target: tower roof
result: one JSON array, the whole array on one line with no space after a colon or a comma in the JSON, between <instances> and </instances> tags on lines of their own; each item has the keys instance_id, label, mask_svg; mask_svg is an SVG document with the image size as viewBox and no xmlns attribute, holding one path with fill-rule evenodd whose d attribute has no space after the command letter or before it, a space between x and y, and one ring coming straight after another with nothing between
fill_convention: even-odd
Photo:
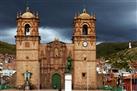
<instances>
[{"instance_id":1,"label":"tower roof","mask_svg":"<svg viewBox=\"0 0 137 91\"><path fill-rule=\"evenodd\" d=\"M23 13L21 17L24 18L35 18L35 15L30 12L26 12L24 13Z\"/></svg>"},{"instance_id":2,"label":"tower roof","mask_svg":"<svg viewBox=\"0 0 137 91\"><path fill-rule=\"evenodd\" d=\"M25 11L21 16L23 18L35 18L35 15L31 12L30 11L28 6L26 9L26 13Z\"/></svg>"},{"instance_id":3,"label":"tower roof","mask_svg":"<svg viewBox=\"0 0 137 91\"><path fill-rule=\"evenodd\" d=\"M82 13L78 16L78 18L87 19L91 18L91 17L87 12L85 8L84 8Z\"/></svg>"},{"instance_id":4,"label":"tower roof","mask_svg":"<svg viewBox=\"0 0 137 91\"><path fill-rule=\"evenodd\" d=\"M34 13L31 12L28 6L27 5L26 10L24 13L19 12L18 14L17 12L17 18L37 18L38 20L39 17L38 12Z\"/></svg>"},{"instance_id":5,"label":"tower roof","mask_svg":"<svg viewBox=\"0 0 137 91\"><path fill-rule=\"evenodd\" d=\"M96 21L96 17L95 13L92 15L89 14L85 8L84 8L82 13L80 14L78 13L77 15L76 13L74 19L95 19Z\"/></svg>"}]
</instances>

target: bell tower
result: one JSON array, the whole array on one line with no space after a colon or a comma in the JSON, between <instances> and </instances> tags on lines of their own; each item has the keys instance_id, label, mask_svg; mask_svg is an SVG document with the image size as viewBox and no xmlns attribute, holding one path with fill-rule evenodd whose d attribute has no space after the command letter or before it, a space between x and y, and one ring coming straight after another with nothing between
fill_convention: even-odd
<instances>
[{"instance_id":1,"label":"bell tower","mask_svg":"<svg viewBox=\"0 0 137 91\"><path fill-rule=\"evenodd\" d=\"M74 27L73 36L72 40L74 45L74 71L73 80L74 78L73 85L74 89L84 89L82 88L89 89L95 89L97 87L96 76L96 38L95 27L95 23L96 19L95 14L93 15L89 15L85 8L84 10L83 8L83 12L80 14L75 16L74 19Z\"/></svg>"},{"instance_id":2,"label":"bell tower","mask_svg":"<svg viewBox=\"0 0 137 91\"><path fill-rule=\"evenodd\" d=\"M40 38L38 28L39 24L39 20L38 13L35 14L30 11L29 7L27 7L25 12L23 13L18 13L17 16L17 33L15 37L16 39L16 70L17 70L16 85L18 87L22 87L25 83L25 77L22 75L26 72L30 72L32 74L30 80L29 78L29 82L33 85L34 88L39 88L40 83L40 71L39 54Z\"/></svg>"}]
</instances>

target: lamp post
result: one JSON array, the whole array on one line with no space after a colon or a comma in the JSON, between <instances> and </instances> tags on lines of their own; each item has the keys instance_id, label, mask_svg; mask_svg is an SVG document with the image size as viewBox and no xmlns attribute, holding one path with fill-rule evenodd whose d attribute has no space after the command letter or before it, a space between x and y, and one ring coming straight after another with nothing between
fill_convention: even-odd
<instances>
[{"instance_id":1,"label":"lamp post","mask_svg":"<svg viewBox=\"0 0 137 91\"><path fill-rule=\"evenodd\" d=\"M130 80L131 84L130 82L131 86L131 91L132 91L132 72L131 75L131 82Z\"/></svg>"},{"instance_id":2,"label":"lamp post","mask_svg":"<svg viewBox=\"0 0 137 91\"><path fill-rule=\"evenodd\" d=\"M2 73L3 69L3 63L0 63L0 86L2 83L2 75L3 71Z\"/></svg>"},{"instance_id":3,"label":"lamp post","mask_svg":"<svg viewBox=\"0 0 137 91\"><path fill-rule=\"evenodd\" d=\"M131 86L130 90L132 91L132 75L133 71L132 73L132 67L130 67L131 71L131 75L130 79L131 77L130 82L130 88Z\"/></svg>"},{"instance_id":4,"label":"lamp post","mask_svg":"<svg viewBox=\"0 0 137 91\"><path fill-rule=\"evenodd\" d=\"M24 89L26 90L29 90L30 88L30 80L32 73L27 70L23 75L24 75L25 82L24 87L25 85Z\"/></svg>"},{"instance_id":5,"label":"lamp post","mask_svg":"<svg viewBox=\"0 0 137 91\"><path fill-rule=\"evenodd\" d=\"M132 82L134 84L135 83L134 76L135 70L136 69L132 68L131 73L131 91L134 89L135 90L132 86ZM132 76L133 74L133 78ZM132 81L132 79L133 79L133 80Z\"/></svg>"},{"instance_id":6,"label":"lamp post","mask_svg":"<svg viewBox=\"0 0 137 91\"><path fill-rule=\"evenodd\" d=\"M123 77L123 72L122 74L121 81L122 91L123 91L124 80Z\"/></svg>"},{"instance_id":7,"label":"lamp post","mask_svg":"<svg viewBox=\"0 0 137 91\"><path fill-rule=\"evenodd\" d=\"M0 84L1 86L1 82L2 72L0 72Z\"/></svg>"}]
</instances>

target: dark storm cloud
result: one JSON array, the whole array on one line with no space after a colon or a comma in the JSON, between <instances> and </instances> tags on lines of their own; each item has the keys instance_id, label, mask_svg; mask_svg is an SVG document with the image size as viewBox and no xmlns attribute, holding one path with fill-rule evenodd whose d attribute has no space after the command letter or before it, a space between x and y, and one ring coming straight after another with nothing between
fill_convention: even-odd
<instances>
[{"instance_id":1,"label":"dark storm cloud","mask_svg":"<svg viewBox=\"0 0 137 91\"><path fill-rule=\"evenodd\" d=\"M97 17L97 40L100 41L122 41L137 40L137 1L135 0L114 0L116 1L108 0L104 0L107 2L98 2L94 7L95 11L96 9Z\"/></svg>"},{"instance_id":2,"label":"dark storm cloud","mask_svg":"<svg viewBox=\"0 0 137 91\"><path fill-rule=\"evenodd\" d=\"M83 7L87 8L89 13L91 13L96 12L97 18L96 24L97 41L122 41L137 40L137 0L29 0L29 6L32 11L38 11L40 16L40 27L49 27L58 30L56 31L60 33L60 36L64 36L68 39L71 39L71 35L73 30L72 28L73 18L75 14L75 13L80 12L82 11ZM1 0L0 3L0 37L4 36L1 32L5 31L4 32L5 36L9 28L15 28L16 26L16 13L20 11L24 11L25 9L25 0Z\"/></svg>"}]
</instances>

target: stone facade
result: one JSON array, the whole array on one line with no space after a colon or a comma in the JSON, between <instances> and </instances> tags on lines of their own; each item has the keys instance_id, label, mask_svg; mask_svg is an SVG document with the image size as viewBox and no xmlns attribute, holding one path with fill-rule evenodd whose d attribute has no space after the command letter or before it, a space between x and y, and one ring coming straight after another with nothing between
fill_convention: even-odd
<instances>
[{"instance_id":1,"label":"stone facade","mask_svg":"<svg viewBox=\"0 0 137 91\"><path fill-rule=\"evenodd\" d=\"M60 40L55 39L54 41L49 43L45 45L41 45L40 51L41 53L41 67L40 65L41 69L41 88L49 88L53 87L52 84L52 80L51 80L53 75L56 73L58 73L61 77L61 85L63 89L64 85L64 80L65 74L64 76L65 70L66 60L68 53L67 47L65 43L58 41ZM45 83L42 83L43 81L44 78Z\"/></svg>"},{"instance_id":2,"label":"stone facade","mask_svg":"<svg viewBox=\"0 0 137 91\"><path fill-rule=\"evenodd\" d=\"M29 9L27 7L25 14L24 12L21 16L21 14L17 16L17 35L15 36L16 40L16 64L17 76L16 83L17 87L19 87L23 85L25 81L24 78L23 74L27 71L31 72L32 73L31 82L36 87L34 88L39 88L40 80L40 71L39 54L40 42L40 38L38 30L39 22L39 17L38 19L37 15L32 15L34 14L30 13Z\"/></svg>"},{"instance_id":3,"label":"stone facade","mask_svg":"<svg viewBox=\"0 0 137 91\"><path fill-rule=\"evenodd\" d=\"M96 57L96 43L95 24L95 20L96 20L95 16L90 16L85 9L84 11L83 9L83 13L78 16L77 15L74 19L74 32L73 36L74 50L73 49L74 55L74 71L73 76L74 81L73 82L74 88L78 89L89 88L96 88Z\"/></svg>"},{"instance_id":4,"label":"stone facade","mask_svg":"<svg viewBox=\"0 0 137 91\"><path fill-rule=\"evenodd\" d=\"M65 71L66 67L67 57L70 56L73 60L72 65L73 63L72 72L72 81L73 89L86 89L87 87L90 89L94 89L97 87L96 76L96 41L95 26L95 22L96 20L95 15L90 16L84 8L83 12L81 14L74 17L74 29L72 37L72 43L66 43L62 42L57 39L49 43L45 44L41 44L40 41L40 37L38 29L39 25L39 19L38 14L34 14L30 11L28 7L27 6L26 12L17 15L17 35L15 36L16 40L16 54L17 74L16 85L19 87L23 85L24 83L24 78L22 74L28 71L32 73L32 76L30 80L34 87L37 88L45 89L58 88L64 88Z\"/></svg>"}]
</instances>

